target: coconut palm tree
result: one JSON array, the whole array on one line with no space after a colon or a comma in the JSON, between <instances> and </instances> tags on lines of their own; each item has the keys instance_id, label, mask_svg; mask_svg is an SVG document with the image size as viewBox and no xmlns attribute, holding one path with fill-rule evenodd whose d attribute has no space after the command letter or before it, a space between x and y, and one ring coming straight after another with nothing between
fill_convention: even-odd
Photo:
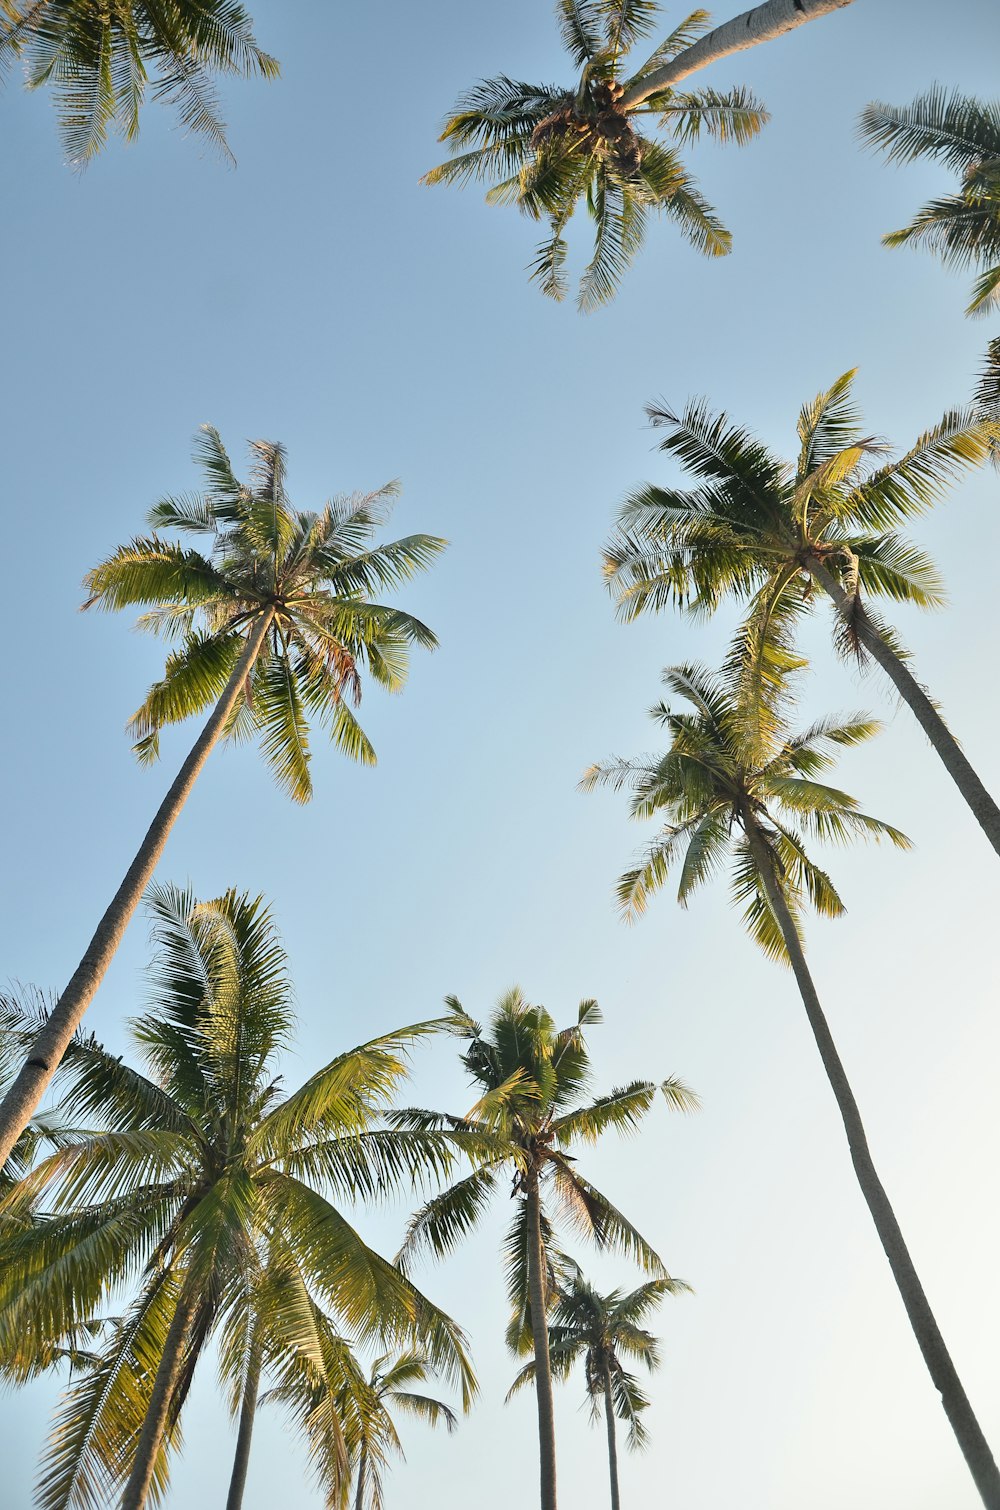
<instances>
[{"instance_id":1,"label":"coconut palm tree","mask_svg":"<svg viewBox=\"0 0 1000 1510\"><path fill-rule=\"evenodd\" d=\"M568 1379L577 1363L583 1360L587 1393L594 1422L603 1412L607 1429L612 1510L620 1510L616 1417L627 1425L629 1448L639 1450L649 1443L643 1415L649 1404L636 1375L624 1367L623 1358L640 1362L652 1373L660 1364L658 1339L639 1325L662 1301L664 1294L687 1288L679 1281L652 1279L626 1295L618 1289L604 1295L586 1281L578 1265L564 1259L564 1281L553 1310L549 1328L549 1360L554 1377ZM508 1400L520 1389L536 1380L533 1360L520 1371L507 1395Z\"/></svg>"},{"instance_id":2,"label":"coconut palm tree","mask_svg":"<svg viewBox=\"0 0 1000 1510\"><path fill-rule=\"evenodd\" d=\"M0 0L0 70L18 57L24 61L27 86L32 89L49 84L54 92L67 159L81 169L105 146L109 130L115 129L129 142L138 135L140 113L149 79L154 79L153 96L175 106L186 129L203 135L232 161L213 83L213 75L277 77L279 63L259 48L253 35L252 21L244 5L235 0L109 0Z\"/></svg>"},{"instance_id":3,"label":"coconut palm tree","mask_svg":"<svg viewBox=\"0 0 1000 1510\"><path fill-rule=\"evenodd\" d=\"M857 837L888 840L901 848L909 843L898 830L861 812L853 797L817 779L832 765L835 750L868 740L879 726L860 717L842 724L822 719L800 735L789 734L776 701L765 721L748 705L738 664L718 676L696 666L682 666L665 672L667 688L691 705L693 712L677 712L663 702L652 713L671 738L665 755L592 766L581 783L587 790L599 784L632 789L631 812L636 818L663 818L664 825L638 864L620 879L617 897L626 916L643 912L648 896L665 884L672 869L679 866L678 900L685 906L695 890L731 861L732 896L751 935L771 958L790 965L843 1122L853 1165L922 1354L983 1501L992 1510L1000 1506L1000 1474L945 1345L871 1157L860 1113L808 968L802 942L802 912L807 902L823 915L837 917L845 910L832 881L806 854L806 836L841 842Z\"/></svg>"},{"instance_id":4,"label":"coconut palm tree","mask_svg":"<svg viewBox=\"0 0 1000 1510\"><path fill-rule=\"evenodd\" d=\"M511 1312L508 1341L514 1348L533 1348L536 1368L542 1510L556 1510L556 1480L553 1407L546 1316L557 1290L551 1200L555 1200L565 1220L602 1248L613 1248L634 1259L645 1270L671 1283L662 1259L625 1216L583 1176L569 1151L581 1142L594 1143L608 1129L632 1133L651 1108L659 1089L672 1108L688 1111L698 1104L695 1095L675 1077L658 1084L637 1080L589 1103L578 1103L593 1074L583 1029L603 1020L595 1001L581 1002L576 1023L559 1031L544 1007L531 1005L517 987L501 996L485 1031L454 998L447 998L453 1031L469 1043L461 1060L480 1095L465 1117L457 1118L417 1109L389 1113L390 1125L425 1131L449 1127L484 1139L484 1151L472 1173L430 1199L410 1222L400 1258L406 1265L421 1248L440 1256L452 1249L474 1226L504 1182L512 1178L516 1210L503 1246Z\"/></svg>"},{"instance_id":5,"label":"coconut palm tree","mask_svg":"<svg viewBox=\"0 0 1000 1510\"><path fill-rule=\"evenodd\" d=\"M331 1060L291 1094L283 1093L277 1062L294 1026L286 958L263 900L233 893L201 904L189 892L164 887L150 893L156 953L150 1010L131 1024L132 1041L145 1061L145 1073L114 1057L93 1039L76 1038L61 1070L63 1116L99 1122L97 1130L63 1133L60 1149L36 1165L6 1202L31 1222L3 1225L0 1247L0 1360L32 1355L100 1313L112 1292L130 1299L96 1366L73 1384L61 1408L38 1490L43 1510L89 1500L139 1510L165 1484L168 1454L191 1377L208 1337L218 1332L225 1374L243 1394L266 1300L267 1342L297 1346L320 1306L366 1345L419 1347L470 1401L475 1386L461 1331L393 1266L368 1247L335 1202L370 1201L429 1177L444 1178L470 1134L386 1127L381 1115L405 1073L408 1047L442 1025L426 1021L371 1040Z\"/></svg>"},{"instance_id":6,"label":"coconut palm tree","mask_svg":"<svg viewBox=\"0 0 1000 1510\"><path fill-rule=\"evenodd\" d=\"M888 162L904 163L927 158L938 162L961 175L957 192L926 202L907 226L883 236L883 244L892 248L910 244L926 247L947 266L981 268L966 314L981 317L1000 307L1000 103L983 101L955 90L948 93L937 84L905 108L877 102L870 103L861 115L860 134L867 143L886 152Z\"/></svg>"},{"instance_id":7,"label":"coconut palm tree","mask_svg":"<svg viewBox=\"0 0 1000 1510\"><path fill-rule=\"evenodd\" d=\"M679 413L661 404L647 409L654 426L667 432L660 449L677 457L698 484L690 489L648 485L631 494L620 511L617 529L605 551L605 574L624 620L673 604L700 614L712 612L727 594L750 603L743 668L750 685L745 705L765 713L769 684L794 662L793 641L797 623L822 591L835 605L835 646L846 655L876 662L912 711L996 851L1000 854L1000 808L966 757L935 704L910 669L908 653L868 604L879 597L930 609L943 603L942 583L930 559L903 536L899 525L930 508L962 474L988 460L999 432L995 420L978 408L948 413L897 460L877 464L887 446L864 431L851 395L854 372L847 372L803 408L798 420L799 454L795 466L786 463L745 430L698 400Z\"/></svg>"},{"instance_id":8,"label":"coconut palm tree","mask_svg":"<svg viewBox=\"0 0 1000 1510\"><path fill-rule=\"evenodd\" d=\"M461 97L440 138L456 154L424 176L425 184L491 182L488 203L513 203L532 220L548 220L549 236L538 248L530 273L544 293L558 300L566 296L566 227L577 205L584 204L595 223L594 254L580 282L579 308L590 311L611 298L643 241L649 212L664 211L699 252L716 257L729 252L732 240L685 169L678 149L706 135L722 142L747 143L769 118L764 108L746 89L677 91L676 83L718 58L779 35L851 0L773 0L709 32L709 12L695 9L637 66L625 63L634 46L655 29L660 6L652 0L557 0L556 9L562 40L580 76L569 86L528 84L503 75L481 82ZM658 128L665 134L658 140L647 133Z\"/></svg>"},{"instance_id":9,"label":"coconut palm tree","mask_svg":"<svg viewBox=\"0 0 1000 1510\"><path fill-rule=\"evenodd\" d=\"M433 1370L432 1362L418 1349L411 1349L399 1355L385 1354L375 1360L367 1374L364 1391L354 1387L347 1391L342 1408L354 1441L354 1510L381 1510L384 1502L382 1475L390 1455L404 1455L392 1414L393 1410L433 1426L444 1425L449 1433L457 1427L457 1416L448 1405L432 1396L413 1390L410 1386L425 1383Z\"/></svg>"},{"instance_id":10,"label":"coconut palm tree","mask_svg":"<svg viewBox=\"0 0 1000 1510\"><path fill-rule=\"evenodd\" d=\"M0 1164L34 1111L111 960L163 850L168 836L211 750L222 738L260 737L263 754L280 786L298 803L311 797L309 722L325 727L336 746L350 758L373 765L376 755L350 708L361 699L362 671L392 692L405 684L409 648L414 644L432 648L436 637L419 619L373 600L373 594L397 587L428 566L445 542L420 533L377 546L373 541L397 491L395 486L328 502L319 514L294 510L285 488L285 450L272 442L254 441L251 481L239 482L216 430L204 426L195 449L207 482L204 494L165 498L149 513L153 534L129 541L87 575L88 607L115 610L143 604L139 627L177 642L167 658L163 679L154 684L131 721L137 757L145 763L158 757L160 729L212 707L212 713L174 780L81 961L0 1105ZM165 537L160 530L207 538L208 553Z\"/></svg>"}]
</instances>

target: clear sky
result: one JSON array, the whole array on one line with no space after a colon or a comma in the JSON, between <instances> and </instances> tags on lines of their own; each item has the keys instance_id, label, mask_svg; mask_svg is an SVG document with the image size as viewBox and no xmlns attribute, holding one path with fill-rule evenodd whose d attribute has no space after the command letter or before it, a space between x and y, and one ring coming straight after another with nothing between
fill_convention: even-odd
<instances>
[{"instance_id":1,"label":"clear sky","mask_svg":"<svg viewBox=\"0 0 1000 1510\"><path fill-rule=\"evenodd\" d=\"M441 636L400 699L367 696L362 710L381 763L365 772L318 746L315 801L294 809L248 750L213 755L159 871L210 896L232 883L272 899L294 968L302 1024L291 1079L370 1033L432 1014L449 991L480 1016L512 981L566 1022L582 996L598 997L608 1021L590 1035L599 1091L634 1075L682 1074L705 1102L689 1120L658 1108L641 1140L598 1148L587 1167L698 1293L665 1305L648 1454L622 1460L623 1501L682 1510L971 1510L978 1502L919 1356L852 1174L838 1118L790 976L755 952L718 888L681 913L667 892L631 930L616 920L611 885L643 838L613 795L580 796L574 783L590 760L656 747L646 716L664 663L718 657L735 622L617 624L599 576L599 551L622 493L641 479L673 476L643 421L645 402L704 394L790 454L799 404L853 364L870 426L902 445L968 394L991 328L962 319L968 282L916 253L882 251L878 237L949 180L931 167L890 170L856 145L855 119L870 98L905 102L934 81L995 93L1000 14L992 0L866 0L701 76L705 84L747 83L774 115L761 140L742 150L694 148L689 159L736 240L729 260L705 263L663 222L613 305L587 319L544 300L525 280L537 228L473 190L422 189L441 120L461 89L497 71L545 81L567 77L547 2L337 5L254 0L259 40L282 59L282 81L227 89L233 172L149 108L137 145L115 145L79 179L61 164L49 100L3 91L4 501L4 975L58 990L68 977L195 729L170 734L160 768L135 767L122 726L160 665L161 646L130 633L128 620L78 615L83 571L140 527L158 494L197 486L189 446L198 423L216 423L242 466L247 436L284 440L298 506L401 476L398 533L427 529L453 542L444 560L404 596ZM868 1122L875 1155L953 1354L988 1434L1000 1448L996 1075L1000 1035L995 999L996 861L917 729L880 683L835 665L820 615L804 712L870 708L888 719L886 736L844 762L840 781L917 842L913 854L856 851L829 857L850 916L808 929L814 973ZM452 1440L410 1429L388 1502L424 1510L531 1503L536 1477L532 1399L507 1407L498 1213L454 1260L419 1277L471 1331L483 1401ZM997 789L996 584L982 567L1000 545L995 474L973 479L914 531L944 569L953 600L944 614L898 617L917 664L987 782ZM192 1396L171 1504L220 1505L234 1443L208 1362ZM585 1510L607 1503L603 1437L589 1427L578 1380L557 1398L562 1504ZM246 1510L318 1506L299 1450L265 1406L251 1464ZM25 1508L55 1389L46 1383L3 1403L3 1504ZM120 1050L122 1021L141 1001L146 928L134 923L89 1019ZM470 1098L445 1040L416 1058L413 1100L464 1110ZM391 1253L406 1217L405 1207L357 1219ZM602 1284L638 1283L631 1269L578 1254Z\"/></svg>"}]
</instances>

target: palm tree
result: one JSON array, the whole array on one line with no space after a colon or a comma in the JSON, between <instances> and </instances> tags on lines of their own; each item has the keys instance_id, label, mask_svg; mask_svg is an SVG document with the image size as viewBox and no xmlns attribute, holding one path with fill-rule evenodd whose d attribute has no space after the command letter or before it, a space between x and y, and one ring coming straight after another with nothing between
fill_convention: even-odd
<instances>
[{"instance_id":1,"label":"palm tree","mask_svg":"<svg viewBox=\"0 0 1000 1510\"><path fill-rule=\"evenodd\" d=\"M779 35L851 0L773 0L707 33L709 12L695 9L629 74L624 63L633 46L654 29L659 6L651 0L556 0L561 38L580 76L571 86L526 84L503 75L481 82L461 97L440 138L457 154L425 175L424 183L491 181L488 203L515 203L530 219L549 221L549 236L538 248L530 274L546 295L561 300L567 291L565 229L577 205L583 202L595 223L594 254L580 281L579 308L590 311L611 298L643 241L648 212L660 209L673 218L689 241L706 256L720 256L730 251L731 237L702 196L683 165L676 146L643 133L640 126L659 127L683 147L704 135L741 144L755 136L768 119L765 108L746 90L679 92L675 84L718 58Z\"/></svg>"},{"instance_id":2,"label":"palm tree","mask_svg":"<svg viewBox=\"0 0 1000 1510\"><path fill-rule=\"evenodd\" d=\"M565 1259L565 1279L554 1308L549 1328L549 1359L553 1375L568 1379L576 1363L582 1359L592 1419L596 1421L603 1410L607 1429L612 1510L620 1510L616 1417L628 1426L628 1446L635 1451L647 1446L648 1436L642 1416L649 1404L636 1376L624 1367L623 1357L641 1362L651 1373L660 1363L659 1346L655 1337L639 1325L662 1300L664 1295L685 1287L680 1281L650 1280L626 1295L618 1289L604 1295L586 1281L577 1264ZM533 1360L520 1371L507 1395L508 1400L522 1387L536 1380Z\"/></svg>"},{"instance_id":3,"label":"palm tree","mask_svg":"<svg viewBox=\"0 0 1000 1510\"><path fill-rule=\"evenodd\" d=\"M132 1023L132 1040L146 1061L146 1074L111 1055L95 1040L76 1038L62 1068L63 1115L101 1123L98 1131L63 1132L62 1146L25 1176L7 1205L33 1220L1 1229L0 1360L33 1355L95 1315L119 1288L131 1299L94 1368L73 1384L62 1406L38 1490L41 1510L57 1510L77 1495L110 1505L123 1491L122 1510L139 1510L165 1482L168 1451L193 1371L208 1338L217 1331L226 1374L236 1391L246 1394L255 1349L283 1337L288 1348L315 1329L315 1310L329 1311L364 1344L417 1347L460 1388L467 1406L475 1387L462 1332L393 1266L370 1249L334 1202L370 1200L452 1169L456 1149L480 1146L468 1133L386 1128L381 1115L405 1073L408 1047L442 1025L427 1021L381 1036L333 1059L292 1094L283 1093L276 1060L289 1041L294 1023L285 955L263 900L233 893L199 904L189 892L163 887L150 895L157 949L150 1011ZM267 1334L254 1323L267 1314Z\"/></svg>"},{"instance_id":4,"label":"palm tree","mask_svg":"<svg viewBox=\"0 0 1000 1510\"><path fill-rule=\"evenodd\" d=\"M582 779L585 789L600 784L632 788L631 815L640 818L664 817L666 823L637 866L621 877L617 897L627 916L643 912L649 894L664 885L673 866L680 864L678 899L685 906L694 890L732 861L732 896L752 936L771 958L791 965L820 1055L841 1114L854 1168L917 1340L985 1506L1000 1508L1000 1474L944 1343L870 1153L860 1113L809 972L802 943L802 911L807 901L824 916L841 916L844 906L829 877L813 863L806 852L804 835L843 843L855 837L885 839L902 848L909 842L898 830L861 812L853 797L816 779L832 766L834 750L868 740L879 726L859 717L842 725L823 719L801 734L790 736L775 702L765 720L748 707L739 667L732 665L719 677L693 665L666 671L667 688L692 705L694 712L676 712L663 702L652 713L671 737L665 756L593 766Z\"/></svg>"},{"instance_id":5,"label":"palm tree","mask_svg":"<svg viewBox=\"0 0 1000 1510\"><path fill-rule=\"evenodd\" d=\"M400 1258L405 1264L423 1247L439 1256L451 1250L471 1230L505 1180L512 1176L516 1210L503 1247L512 1313L507 1339L513 1347L533 1346L536 1369L542 1510L556 1510L556 1481L553 1407L546 1314L556 1292L552 1245L553 1223L545 1198L555 1196L565 1218L601 1248L613 1248L636 1260L644 1270L673 1284L659 1255L611 1201L581 1174L569 1150L580 1142L593 1143L610 1127L625 1133L634 1131L653 1104L658 1088L672 1108L690 1111L698 1100L676 1077L657 1084L638 1080L584 1105L576 1104L592 1077L584 1029L603 1020L595 1001L582 1001L575 1024L559 1031L545 1008L529 1004L517 987L500 997L486 1032L453 997L447 999L453 1030L469 1044L461 1060L481 1096L463 1119L417 1109L389 1113L390 1125L426 1132L446 1127L481 1138L484 1146L473 1172L427 1202L411 1220Z\"/></svg>"},{"instance_id":6,"label":"palm tree","mask_svg":"<svg viewBox=\"0 0 1000 1510\"><path fill-rule=\"evenodd\" d=\"M727 594L750 603L744 665L750 684L746 707L766 709L768 683L792 664L794 628L821 590L836 606L836 646L845 655L876 661L915 716L994 848L1000 854L1000 810L908 664L908 653L865 601L876 596L929 609L943 603L942 583L931 561L899 532L900 524L930 508L960 475L988 459L1000 430L981 409L949 412L899 459L875 466L886 444L863 432L850 390L855 373L849 371L802 409L798 420L799 456L793 468L723 413L713 414L703 401L691 402L681 414L659 404L647 410L654 425L668 432L660 448L676 456L699 485L690 489L646 485L627 499L620 512L618 527L605 551L605 573L623 619L674 604L700 614L713 611Z\"/></svg>"},{"instance_id":7,"label":"palm tree","mask_svg":"<svg viewBox=\"0 0 1000 1510\"><path fill-rule=\"evenodd\" d=\"M397 1355L385 1354L375 1360L368 1373L363 1391L353 1387L347 1392L342 1408L354 1441L354 1510L383 1510L382 1472L391 1453L404 1455L392 1415L392 1409L432 1426L444 1425L450 1433L458 1426L455 1414L444 1402L408 1387L425 1383L434 1366L425 1354L416 1348Z\"/></svg>"},{"instance_id":8,"label":"palm tree","mask_svg":"<svg viewBox=\"0 0 1000 1510\"><path fill-rule=\"evenodd\" d=\"M860 136L874 147L885 150L889 162L905 163L929 157L961 175L957 192L926 202L906 227L883 236L883 244L890 247L912 244L928 248L947 266L981 268L966 314L980 317L1000 307L1000 103L981 101L956 90L948 93L937 85L905 107L896 107L877 101L867 106L860 119Z\"/></svg>"},{"instance_id":9,"label":"palm tree","mask_svg":"<svg viewBox=\"0 0 1000 1510\"><path fill-rule=\"evenodd\" d=\"M277 781L297 803L311 797L309 720L325 726L340 751L371 765L376 755L348 705L360 701L363 671L392 692L405 683L409 647L436 645L434 634L414 616L372 600L372 594L400 585L428 566L445 542L420 533L377 546L372 543L397 491L395 486L330 502L318 514L294 510L285 489L285 450L274 442L253 442L254 467L250 483L239 483L216 430L204 426L195 449L206 479L205 494L162 499L149 513L153 534L131 540L87 575L88 606L111 610L144 604L138 627L180 642L167 657L164 678L153 685L131 723L137 757L145 763L158 757L160 729L215 706L171 787L81 961L0 1106L0 1164L34 1111L112 959L163 850L168 836L211 750L223 738L261 737L262 751ZM208 554L162 536L159 529L209 538Z\"/></svg>"},{"instance_id":10,"label":"palm tree","mask_svg":"<svg viewBox=\"0 0 1000 1510\"><path fill-rule=\"evenodd\" d=\"M27 87L53 86L63 141L69 160L80 169L102 150L113 127L129 142L138 135L140 113L149 77L154 78L154 96L175 106L185 129L204 135L232 161L212 80L214 74L275 78L280 70L277 61L259 48L253 35L251 18L240 0L175 0L168 6L153 0L73 0L0 0L0 70L16 58L24 59Z\"/></svg>"}]
</instances>

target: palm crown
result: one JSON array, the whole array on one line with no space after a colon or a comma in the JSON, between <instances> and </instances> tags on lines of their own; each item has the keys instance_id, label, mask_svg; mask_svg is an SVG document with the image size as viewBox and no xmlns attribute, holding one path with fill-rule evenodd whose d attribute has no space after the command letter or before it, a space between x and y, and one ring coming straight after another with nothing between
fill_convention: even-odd
<instances>
[{"instance_id":1,"label":"palm crown","mask_svg":"<svg viewBox=\"0 0 1000 1510\"><path fill-rule=\"evenodd\" d=\"M685 91L667 87L643 94L642 83L708 28L708 12L697 9L674 29L631 74L624 69L628 52L654 29L660 7L651 0L557 0L561 37L581 76L572 87L528 84L502 76L482 82L463 96L441 135L458 154L425 175L425 183L495 181L486 198L491 203L514 203L533 220L549 220L549 236L539 247L530 273L544 293L560 300L567 293L565 229L578 203L584 202L595 223L594 254L580 281L579 306L587 311L610 299L642 243L649 211L664 210L698 250L711 257L728 253L732 240L685 170L677 147L705 135L742 144L757 134L768 118L764 109L745 89ZM638 129L647 121L662 128L672 140L655 140ZM630 102L632 91L643 97Z\"/></svg>"},{"instance_id":2,"label":"palm crown","mask_svg":"<svg viewBox=\"0 0 1000 1510\"><path fill-rule=\"evenodd\" d=\"M81 167L102 149L113 126L129 141L138 135L140 112L150 74L154 79L154 96L176 106L184 127L205 136L230 157L212 80L212 74L277 77L278 62L257 47L248 10L237 0L114 0L105 4L87 0L0 0L0 68L15 56L24 56L28 87L52 84L56 97L62 135L69 159Z\"/></svg>"},{"instance_id":3,"label":"palm crown","mask_svg":"<svg viewBox=\"0 0 1000 1510\"><path fill-rule=\"evenodd\" d=\"M696 1096L676 1077L657 1083L638 1080L589 1102L579 1103L593 1075L583 1029L603 1020L595 1001L581 1002L576 1024L559 1030L545 1008L529 1004L516 987L499 999L486 1032L452 997L448 1002L454 1030L469 1041L462 1062L481 1095L465 1117L449 1119L419 1109L389 1113L392 1124L422 1128L452 1126L481 1136L484 1152L475 1171L429 1201L411 1221L403 1253L407 1258L423 1246L440 1255L450 1250L470 1230L511 1171L515 1196L551 1191L568 1223L600 1247L615 1247L658 1276L667 1275L661 1258L625 1216L582 1175L570 1150L580 1143L594 1144L605 1131L634 1132L651 1107L659 1089L671 1107L688 1111L698 1104ZM520 1199L505 1242L508 1292L512 1308L510 1339L514 1345L530 1346L527 1201ZM543 1244L551 1261L552 1220L542 1213Z\"/></svg>"},{"instance_id":4,"label":"palm crown","mask_svg":"<svg viewBox=\"0 0 1000 1510\"><path fill-rule=\"evenodd\" d=\"M93 1039L75 1041L62 1067L63 1117L99 1118L104 1130L62 1134L60 1150L37 1165L8 1199L14 1210L34 1216L17 1232L4 1228L6 1282L0 1285L0 1356L13 1368L74 1331L120 1287L138 1291L94 1369L74 1383L60 1416L57 1448L47 1459L39 1502L53 1510L90 1483L95 1502L111 1503L129 1461L171 1323L184 1303L189 1312L182 1369L172 1395L172 1430L201 1346L218 1329L224 1372L239 1380L253 1336L272 1359L314 1337L321 1307L362 1342L416 1345L470 1398L474 1385L461 1331L396 1269L370 1249L334 1202L372 1199L450 1169L462 1133L386 1128L380 1116L404 1077L408 1047L441 1025L421 1022L337 1056L290 1095L283 1091L276 1062L293 1029L287 962L263 902L232 893L202 904L186 892L157 888L150 902L158 947L152 1010L132 1023L132 1038L147 1062L148 1075L117 1059ZM166 1472L162 1452L156 1472L161 1483Z\"/></svg>"},{"instance_id":5,"label":"palm crown","mask_svg":"<svg viewBox=\"0 0 1000 1510\"><path fill-rule=\"evenodd\" d=\"M928 157L961 174L957 192L931 200L921 207L908 225L883 237L883 243L891 248L909 244L926 247L948 266L981 268L966 314L982 317L1000 306L1000 105L955 92L948 94L937 85L904 108L873 101L863 112L860 125L862 137L873 146L884 149L890 162L908 162Z\"/></svg>"},{"instance_id":6,"label":"palm crown","mask_svg":"<svg viewBox=\"0 0 1000 1510\"><path fill-rule=\"evenodd\" d=\"M672 869L679 866L678 899L685 906L692 893L732 860L732 895L752 936L771 958L788 960L787 948L757 860L762 849L798 932L805 902L831 918L843 914L844 906L829 876L813 863L805 848L806 837L842 843L856 836L888 840L902 848L910 842L895 828L861 812L853 797L816 779L833 764L835 749L857 745L877 733L877 723L858 718L842 724L823 719L796 736L786 731L777 712L765 723L744 703L738 670L717 677L698 666L682 666L663 673L669 690L692 705L692 712L679 712L660 702L651 714L671 736L665 755L593 765L582 779L586 790L599 784L632 789L631 815L638 819L665 818L665 826L649 846L641 862L620 878L618 901L628 916L643 912L649 894L664 885Z\"/></svg>"},{"instance_id":7,"label":"palm crown","mask_svg":"<svg viewBox=\"0 0 1000 1510\"><path fill-rule=\"evenodd\" d=\"M627 1369L623 1360L640 1363L651 1373L661 1362L657 1339L640 1325L662 1301L664 1295L688 1288L681 1281L654 1278L627 1293L617 1289L605 1294L596 1289L572 1260L563 1260L560 1290L551 1314L549 1326L549 1354L553 1375L566 1380L582 1359L587 1393L595 1420L602 1405L607 1408L609 1392L613 1413L627 1425L629 1446L636 1450L647 1445L648 1436L642 1416L650 1404L635 1374ZM535 1379L535 1366L532 1360L519 1371L507 1398Z\"/></svg>"},{"instance_id":8,"label":"palm crown","mask_svg":"<svg viewBox=\"0 0 1000 1510\"><path fill-rule=\"evenodd\" d=\"M249 484L238 481L216 430L205 426L195 450L207 483L204 494L165 498L149 512L154 534L132 540L87 575L88 603L108 609L147 605L138 626L181 643L167 658L164 677L152 687L130 723L140 760L156 758L161 728L203 710L221 696L253 630L267 620L267 633L226 731L235 738L261 735L263 752L279 782L297 802L311 796L309 720L315 717L345 754L372 764L376 754L349 707L360 701L363 671L392 692L404 685L410 645L435 646L434 634L414 616L372 600L372 594L409 580L443 549L443 540L418 533L380 546L371 543L397 492L395 485L327 503L319 514L294 510L286 493L284 448L271 442L253 442L254 470ZM209 554L160 536L160 529L209 538Z\"/></svg>"}]
</instances>

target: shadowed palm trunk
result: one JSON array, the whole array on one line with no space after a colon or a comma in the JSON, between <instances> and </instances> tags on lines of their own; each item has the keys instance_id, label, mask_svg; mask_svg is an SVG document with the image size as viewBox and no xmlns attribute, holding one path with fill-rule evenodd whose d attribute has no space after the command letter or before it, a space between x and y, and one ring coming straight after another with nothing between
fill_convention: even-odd
<instances>
[{"instance_id":1,"label":"shadowed palm trunk","mask_svg":"<svg viewBox=\"0 0 1000 1510\"><path fill-rule=\"evenodd\" d=\"M606 1361L604 1371L604 1389L609 1459L611 1498L611 1510L620 1510L616 1432L610 1367Z\"/></svg>"},{"instance_id":2,"label":"shadowed palm trunk","mask_svg":"<svg viewBox=\"0 0 1000 1510\"><path fill-rule=\"evenodd\" d=\"M808 572L833 601L841 617L852 626L865 648L890 679L901 697L914 714L994 849L1000 854L1000 807L985 787L930 699L899 657L884 640L862 606L854 603L830 572L817 560L811 559L806 562Z\"/></svg>"},{"instance_id":3,"label":"shadowed palm trunk","mask_svg":"<svg viewBox=\"0 0 1000 1510\"><path fill-rule=\"evenodd\" d=\"M674 85L690 75L721 58L774 39L808 22L850 4L853 0L767 0L762 4L715 28L663 66L649 74L627 91L622 101L623 108L633 107L657 91Z\"/></svg>"},{"instance_id":4,"label":"shadowed palm trunk","mask_svg":"<svg viewBox=\"0 0 1000 1510\"><path fill-rule=\"evenodd\" d=\"M887 1196L874 1167L858 1107L823 1012L791 914L772 868L771 856L748 809L743 811L744 828L770 907L778 921L814 1037L842 1117L854 1168L923 1357L986 1509L1000 1510L1000 1473L962 1385L930 1307Z\"/></svg>"},{"instance_id":5,"label":"shadowed palm trunk","mask_svg":"<svg viewBox=\"0 0 1000 1510\"><path fill-rule=\"evenodd\" d=\"M255 1336L251 1341L251 1356L248 1366L241 1408L235 1458L225 1510L241 1510L247 1475L259 1388L261 1368L261 1361Z\"/></svg>"},{"instance_id":6,"label":"shadowed palm trunk","mask_svg":"<svg viewBox=\"0 0 1000 1510\"><path fill-rule=\"evenodd\" d=\"M155 869L172 828L206 760L219 739L264 642L273 615L265 614L254 626L243 653L211 715L160 806L142 844L71 979L46 1022L33 1041L28 1057L0 1105L0 1168L5 1163L16 1140L29 1121L113 959L130 920Z\"/></svg>"},{"instance_id":7,"label":"shadowed palm trunk","mask_svg":"<svg viewBox=\"0 0 1000 1510\"><path fill-rule=\"evenodd\" d=\"M530 1310L535 1362L535 1374L539 1435L540 1467L540 1510L556 1510L556 1478L554 1412L546 1307L545 1262L541 1229L540 1203L537 1170L529 1174L526 1188L528 1241L527 1260Z\"/></svg>"},{"instance_id":8,"label":"shadowed palm trunk","mask_svg":"<svg viewBox=\"0 0 1000 1510\"><path fill-rule=\"evenodd\" d=\"M357 1488L355 1500L355 1510L364 1510L364 1494L366 1474L366 1458L363 1448L359 1455L357 1481Z\"/></svg>"},{"instance_id":9,"label":"shadowed palm trunk","mask_svg":"<svg viewBox=\"0 0 1000 1510\"><path fill-rule=\"evenodd\" d=\"M168 1424L171 1402L183 1368L185 1343L197 1305L195 1297L182 1291L167 1336L155 1378L149 1404L140 1435L130 1476L122 1497L120 1510L144 1510L151 1485L156 1461Z\"/></svg>"}]
</instances>

